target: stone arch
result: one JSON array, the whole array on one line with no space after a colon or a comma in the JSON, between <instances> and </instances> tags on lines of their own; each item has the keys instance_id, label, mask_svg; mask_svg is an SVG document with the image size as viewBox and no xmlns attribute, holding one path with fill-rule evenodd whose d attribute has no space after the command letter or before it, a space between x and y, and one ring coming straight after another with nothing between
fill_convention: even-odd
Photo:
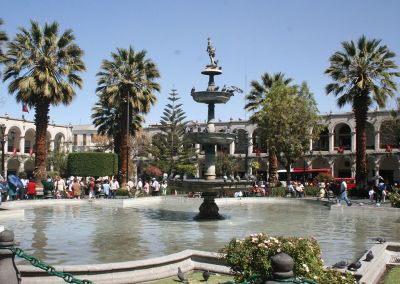
<instances>
[{"instance_id":1,"label":"stone arch","mask_svg":"<svg viewBox=\"0 0 400 284\"><path fill-rule=\"evenodd\" d=\"M301 157L296 160L296 161L292 163L291 167L294 168L308 168L308 165L306 159L303 157Z\"/></svg>"},{"instance_id":2,"label":"stone arch","mask_svg":"<svg viewBox=\"0 0 400 284\"><path fill-rule=\"evenodd\" d=\"M248 150L248 133L246 130L242 129L235 129L234 128L233 133L236 133L237 137L235 140L235 154L246 154Z\"/></svg>"},{"instance_id":3,"label":"stone arch","mask_svg":"<svg viewBox=\"0 0 400 284\"><path fill-rule=\"evenodd\" d=\"M12 174L18 175L17 174L19 173L20 163L20 161L15 157L11 157L13 158L8 159L7 164L7 175Z\"/></svg>"},{"instance_id":4,"label":"stone arch","mask_svg":"<svg viewBox=\"0 0 400 284\"><path fill-rule=\"evenodd\" d=\"M266 153L267 151L267 146L266 141L261 138L261 130L258 128L253 131L252 137L253 153Z\"/></svg>"},{"instance_id":5,"label":"stone arch","mask_svg":"<svg viewBox=\"0 0 400 284\"><path fill-rule=\"evenodd\" d=\"M375 131L374 127L370 122L366 122L365 128L366 130L366 149L375 149Z\"/></svg>"},{"instance_id":6,"label":"stone arch","mask_svg":"<svg viewBox=\"0 0 400 284\"><path fill-rule=\"evenodd\" d=\"M348 150L352 149L352 145L351 128L348 124L344 123L338 123L334 128L334 133L333 131L334 137L334 147L343 147L344 150Z\"/></svg>"},{"instance_id":7,"label":"stone arch","mask_svg":"<svg viewBox=\"0 0 400 284\"><path fill-rule=\"evenodd\" d=\"M350 157L346 156L339 156L341 157L337 157L334 162L334 177L343 178L350 178L351 176L352 168L352 163Z\"/></svg>"},{"instance_id":8,"label":"stone arch","mask_svg":"<svg viewBox=\"0 0 400 284\"><path fill-rule=\"evenodd\" d=\"M65 137L63 133L60 132L56 134L54 140L54 150L57 151L62 151L64 148Z\"/></svg>"},{"instance_id":9,"label":"stone arch","mask_svg":"<svg viewBox=\"0 0 400 284\"><path fill-rule=\"evenodd\" d=\"M392 183L399 180L399 163L398 158L397 158L393 155L384 155L380 160L379 170L379 174L384 180L389 182Z\"/></svg>"},{"instance_id":10,"label":"stone arch","mask_svg":"<svg viewBox=\"0 0 400 284\"><path fill-rule=\"evenodd\" d=\"M21 130L18 127L14 126L13 126L8 130L7 135L7 152L18 152L21 150L20 147L20 141L22 134Z\"/></svg>"},{"instance_id":11,"label":"stone arch","mask_svg":"<svg viewBox=\"0 0 400 284\"><path fill-rule=\"evenodd\" d=\"M30 128L25 133L25 138L24 153L33 153L35 150L35 138L36 134L34 129Z\"/></svg>"},{"instance_id":12,"label":"stone arch","mask_svg":"<svg viewBox=\"0 0 400 284\"><path fill-rule=\"evenodd\" d=\"M312 168L318 168L316 169L325 168L330 168L329 161L327 158L320 156L313 158L311 165L312 165Z\"/></svg>"},{"instance_id":13,"label":"stone arch","mask_svg":"<svg viewBox=\"0 0 400 284\"><path fill-rule=\"evenodd\" d=\"M323 127L319 135L319 138L314 141L313 140L313 144L312 149L316 151L329 151L329 130L327 126Z\"/></svg>"},{"instance_id":14,"label":"stone arch","mask_svg":"<svg viewBox=\"0 0 400 284\"><path fill-rule=\"evenodd\" d=\"M393 128L392 122L388 120L386 120L381 123L380 132L380 143L379 147L380 149L384 149L388 146L397 147L399 144L399 137L394 133Z\"/></svg>"}]
</instances>

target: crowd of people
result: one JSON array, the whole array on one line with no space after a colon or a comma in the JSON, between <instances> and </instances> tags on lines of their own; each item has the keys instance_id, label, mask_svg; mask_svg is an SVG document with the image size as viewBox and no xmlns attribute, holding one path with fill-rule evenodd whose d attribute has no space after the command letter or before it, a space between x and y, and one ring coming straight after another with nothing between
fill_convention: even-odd
<instances>
[{"instance_id":1,"label":"crowd of people","mask_svg":"<svg viewBox=\"0 0 400 284\"><path fill-rule=\"evenodd\" d=\"M79 199L84 197L89 199L102 198L116 198L117 192L120 188L119 181L114 177L110 178L81 178L75 177L63 178L59 176L52 177L48 176L47 179L42 181L44 197L57 199L66 198L72 199L73 198ZM30 199L35 199L38 193L36 184L33 178L19 178L11 174L9 177L14 177L15 181L5 180L0 176L0 201L8 201ZM163 196L167 195L168 184L166 173L160 179L147 177L130 179L126 185L126 187L129 197L150 196ZM336 198L339 204L344 200L349 207L352 204L348 197L348 187L345 179L336 179L336 180L315 183L320 187L318 198L322 199L326 198L329 199ZM362 192L362 198L369 198L370 202L374 203L378 206L386 201L386 197L393 187L379 176L373 182L369 183L367 188ZM271 193L267 183L262 181L254 182L249 192L236 192L233 197L252 196L270 196ZM287 186L287 192L288 196L298 198L306 197L305 184L300 181L290 181ZM168 194L177 194L175 191ZM308 182L306 185L311 186Z\"/></svg>"},{"instance_id":2,"label":"crowd of people","mask_svg":"<svg viewBox=\"0 0 400 284\"><path fill-rule=\"evenodd\" d=\"M65 198L72 199L80 199L86 197L90 199L101 198L116 198L117 192L120 188L120 184L116 178L99 178L89 177L85 178L75 177L63 178L59 176L52 177L48 176L42 183L43 187L43 197L47 198L51 197L57 199ZM0 202L5 201L32 199L38 198L39 192L35 180L32 178L25 179L12 175L16 181L6 180L0 176ZM165 176L159 182L155 177L151 178L132 178L127 182L126 187L129 197L167 195L167 180Z\"/></svg>"}]
</instances>

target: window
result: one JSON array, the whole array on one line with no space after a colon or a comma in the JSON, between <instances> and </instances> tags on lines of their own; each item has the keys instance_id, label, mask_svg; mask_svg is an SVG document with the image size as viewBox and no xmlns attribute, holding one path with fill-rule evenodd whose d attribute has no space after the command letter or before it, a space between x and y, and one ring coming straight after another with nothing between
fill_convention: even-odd
<instances>
[{"instance_id":1,"label":"window","mask_svg":"<svg viewBox=\"0 0 400 284\"><path fill-rule=\"evenodd\" d=\"M74 146L78 145L78 139L77 134L74 134L74 138L73 145L76 145Z\"/></svg>"},{"instance_id":2,"label":"window","mask_svg":"<svg viewBox=\"0 0 400 284\"><path fill-rule=\"evenodd\" d=\"M83 146L86 146L87 144L87 135L85 134L83 134Z\"/></svg>"}]
</instances>

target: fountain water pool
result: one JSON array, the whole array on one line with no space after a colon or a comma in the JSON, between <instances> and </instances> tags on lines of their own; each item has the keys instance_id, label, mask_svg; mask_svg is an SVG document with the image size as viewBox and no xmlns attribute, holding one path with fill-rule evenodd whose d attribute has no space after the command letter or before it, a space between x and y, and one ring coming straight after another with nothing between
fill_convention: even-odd
<instances>
[{"instance_id":1,"label":"fountain water pool","mask_svg":"<svg viewBox=\"0 0 400 284\"><path fill-rule=\"evenodd\" d=\"M223 220L198 222L193 220L201 200L181 197L154 198L158 202L147 202L144 198L131 207L123 209L111 200L97 200L91 203L84 201L79 204L58 205L25 209L25 218L0 218L0 224L14 231L21 248L50 264L89 264L128 261L156 257L178 252L188 248L207 251L217 251L235 237L242 238L252 233L266 232L272 235L301 236L307 237L314 236L320 243L326 264L330 265L341 259L353 260L371 246L373 237L381 236L389 240L400 241L400 233L399 212L356 210L337 210L330 210L326 207L301 201L264 198L226 199L216 199L217 203L227 218Z\"/></svg>"}]
</instances>

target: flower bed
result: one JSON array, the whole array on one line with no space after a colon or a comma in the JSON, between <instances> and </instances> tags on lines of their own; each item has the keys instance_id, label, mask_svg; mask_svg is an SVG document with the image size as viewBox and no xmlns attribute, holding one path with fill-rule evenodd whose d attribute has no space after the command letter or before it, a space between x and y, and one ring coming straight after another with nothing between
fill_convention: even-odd
<instances>
[{"instance_id":1,"label":"flower bed","mask_svg":"<svg viewBox=\"0 0 400 284\"><path fill-rule=\"evenodd\" d=\"M334 269L325 269L321 255L321 251L318 243L314 238L309 239L290 237L275 237L262 233L258 234L253 234L244 239L233 239L220 251L224 260L231 269L236 281L241 282L255 274L259 274L264 279L272 276L271 257L281 252L283 252L291 256L294 261L294 275L297 277L302 277L314 280L319 283L342 284L356 283L355 279L351 274L347 273L343 275L338 271Z\"/></svg>"}]
</instances>

